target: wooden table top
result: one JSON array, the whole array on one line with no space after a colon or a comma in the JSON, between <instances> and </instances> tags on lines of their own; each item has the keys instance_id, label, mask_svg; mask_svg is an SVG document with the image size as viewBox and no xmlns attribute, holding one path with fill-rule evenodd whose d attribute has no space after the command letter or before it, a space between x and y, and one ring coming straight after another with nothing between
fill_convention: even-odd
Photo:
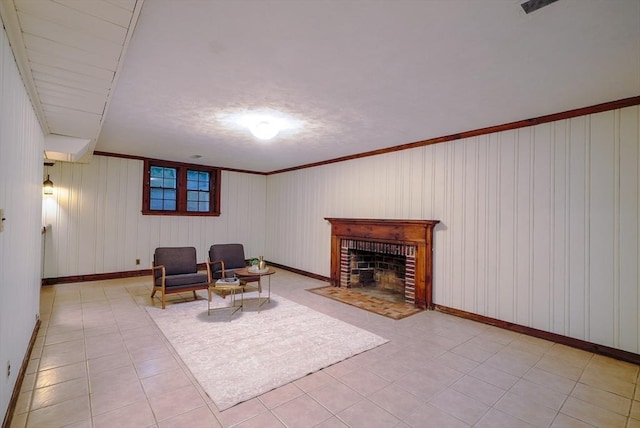
<instances>
[{"instance_id":1,"label":"wooden table top","mask_svg":"<svg viewBox=\"0 0 640 428\"><path fill-rule=\"evenodd\" d=\"M253 272L248 270L250 269L246 268L236 269L234 272L239 276L256 276L271 275L277 272L269 266L266 271L262 272Z\"/></svg>"}]
</instances>

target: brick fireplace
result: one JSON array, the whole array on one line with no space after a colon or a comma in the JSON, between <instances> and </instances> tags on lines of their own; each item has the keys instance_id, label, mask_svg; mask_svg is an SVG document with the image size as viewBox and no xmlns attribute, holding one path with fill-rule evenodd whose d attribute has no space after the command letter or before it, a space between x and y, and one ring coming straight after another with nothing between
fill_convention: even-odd
<instances>
[{"instance_id":1,"label":"brick fireplace","mask_svg":"<svg viewBox=\"0 0 640 428\"><path fill-rule=\"evenodd\" d=\"M352 219L346 218L324 218L332 224L331 239L331 274L330 279L333 286L348 286L352 270L349 255L350 249L357 247L365 248L365 251L399 253L405 257L405 302L412 302L416 307L433 309L432 290L432 267L433 229L439 221L435 220Z\"/></svg>"}]
</instances>

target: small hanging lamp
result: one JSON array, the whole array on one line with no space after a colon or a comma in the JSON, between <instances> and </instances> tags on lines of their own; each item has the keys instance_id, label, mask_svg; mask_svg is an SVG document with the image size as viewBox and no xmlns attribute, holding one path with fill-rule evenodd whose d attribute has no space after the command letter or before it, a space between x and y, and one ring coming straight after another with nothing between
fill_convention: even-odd
<instances>
[{"instance_id":1,"label":"small hanging lamp","mask_svg":"<svg viewBox=\"0 0 640 428\"><path fill-rule=\"evenodd\" d=\"M43 182L43 191L45 195L51 195L53 194L53 190L54 184L50 179L49 175L47 175L47 179Z\"/></svg>"},{"instance_id":2,"label":"small hanging lamp","mask_svg":"<svg viewBox=\"0 0 640 428\"><path fill-rule=\"evenodd\" d=\"M43 191L44 195L52 195L53 193L54 183L50 180L50 176L51 175L47 174L47 178L43 183ZM45 163L46 166L48 171L48 167L53 165L54 164L49 162L50 163Z\"/></svg>"}]
</instances>

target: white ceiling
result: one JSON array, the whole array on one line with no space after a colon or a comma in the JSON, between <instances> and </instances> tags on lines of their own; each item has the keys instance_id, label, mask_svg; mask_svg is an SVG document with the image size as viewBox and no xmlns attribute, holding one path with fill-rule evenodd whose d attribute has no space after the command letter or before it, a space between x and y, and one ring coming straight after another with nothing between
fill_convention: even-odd
<instances>
[{"instance_id":1,"label":"white ceiling","mask_svg":"<svg viewBox=\"0 0 640 428\"><path fill-rule=\"evenodd\" d=\"M521 9L522 0L145 0L59 0L0 0L11 43L22 43L29 66L21 68L35 81L32 96L49 133L91 139L91 150L141 156L245 170L269 172L640 95L640 0L560 0L528 15ZM257 140L245 129L232 128L221 118L236 111L277 111L296 119L302 126L296 130L285 130L269 142ZM17 15L20 31L9 32L11 15Z\"/></svg>"}]
</instances>

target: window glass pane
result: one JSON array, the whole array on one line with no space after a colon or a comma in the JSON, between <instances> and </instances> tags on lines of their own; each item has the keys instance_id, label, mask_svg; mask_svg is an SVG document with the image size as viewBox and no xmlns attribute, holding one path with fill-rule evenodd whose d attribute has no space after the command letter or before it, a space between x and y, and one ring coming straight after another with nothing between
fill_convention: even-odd
<instances>
[{"instance_id":1,"label":"window glass pane","mask_svg":"<svg viewBox=\"0 0 640 428\"><path fill-rule=\"evenodd\" d=\"M193 212L197 211L198 207L198 202L194 201L188 201L187 204L187 211Z\"/></svg>"},{"instance_id":2,"label":"window glass pane","mask_svg":"<svg viewBox=\"0 0 640 428\"><path fill-rule=\"evenodd\" d=\"M190 201L198 201L198 192L196 191L188 191L187 194L187 200Z\"/></svg>"},{"instance_id":3,"label":"window glass pane","mask_svg":"<svg viewBox=\"0 0 640 428\"><path fill-rule=\"evenodd\" d=\"M187 179L190 180L197 181L198 179L198 172L196 171L188 170L187 173Z\"/></svg>"},{"instance_id":4,"label":"window glass pane","mask_svg":"<svg viewBox=\"0 0 640 428\"><path fill-rule=\"evenodd\" d=\"M207 172L199 172L199 179L200 181L204 181L208 182L209 180L209 173Z\"/></svg>"},{"instance_id":5,"label":"window glass pane","mask_svg":"<svg viewBox=\"0 0 640 428\"><path fill-rule=\"evenodd\" d=\"M209 182L207 181L202 181L200 182L199 183L199 190L204 191L209 191Z\"/></svg>"},{"instance_id":6,"label":"window glass pane","mask_svg":"<svg viewBox=\"0 0 640 428\"><path fill-rule=\"evenodd\" d=\"M176 200L176 190L164 190L164 199L167 200Z\"/></svg>"},{"instance_id":7,"label":"window glass pane","mask_svg":"<svg viewBox=\"0 0 640 428\"><path fill-rule=\"evenodd\" d=\"M168 167L150 166L150 210L165 210L176 211L177 207L177 182L176 178L177 174L177 169Z\"/></svg>"},{"instance_id":8,"label":"window glass pane","mask_svg":"<svg viewBox=\"0 0 640 428\"><path fill-rule=\"evenodd\" d=\"M200 196L199 200L209 202L209 193L207 192L200 192Z\"/></svg>"},{"instance_id":9,"label":"window glass pane","mask_svg":"<svg viewBox=\"0 0 640 428\"><path fill-rule=\"evenodd\" d=\"M190 190L198 190L198 183L197 181L189 180L187 182L187 189Z\"/></svg>"},{"instance_id":10,"label":"window glass pane","mask_svg":"<svg viewBox=\"0 0 640 428\"><path fill-rule=\"evenodd\" d=\"M151 167L150 169L150 173L151 177L162 177L163 175L163 168L159 167Z\"/></svg>"},{"instance_id":11,"label":"window glass pane","mask_svg":"<svg viewBox=\"0 0 640 428\"><path fill-rule=\"evenodd\" d=\"M209 203L207 202L199 202L199 211L202 212L208 212L209 210Z\"/></svg>"},{"instance_id":12,"label":"window glass pane","mask_svg":"<svg viewBox=\"0 0 640 428\"><path fill-rule=\"evenodd\" d=\"M151 199L150 204L150 209L153 210L162 210L163 208L163 201L160 199Z\"/></svg>"}]
</instances>

